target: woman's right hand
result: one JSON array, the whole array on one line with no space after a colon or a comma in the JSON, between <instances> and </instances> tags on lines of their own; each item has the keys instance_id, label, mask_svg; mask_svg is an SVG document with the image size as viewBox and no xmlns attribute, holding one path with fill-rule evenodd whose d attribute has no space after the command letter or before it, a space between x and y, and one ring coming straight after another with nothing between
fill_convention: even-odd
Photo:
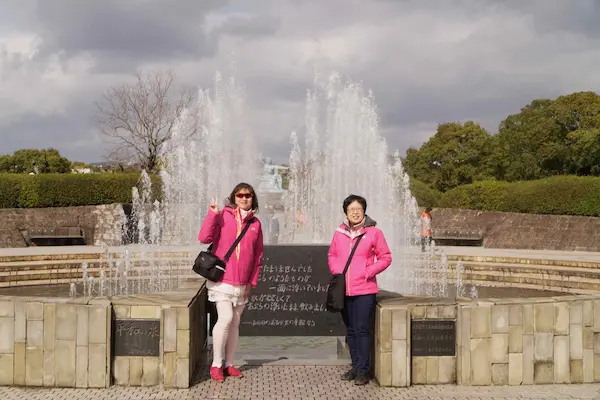
<instances>
[{"instance_id":1,"label":"woman's right hand","mask_svg":"<svg viewBox=\"0 0 600 400\"><path fill-rule=\"evenodd\" d=\"M217 199L215 198L214 200L213 198L209 206L209 210L210 210L216 213L219 211L219 208Z\"/></svg>"}]
</instances>

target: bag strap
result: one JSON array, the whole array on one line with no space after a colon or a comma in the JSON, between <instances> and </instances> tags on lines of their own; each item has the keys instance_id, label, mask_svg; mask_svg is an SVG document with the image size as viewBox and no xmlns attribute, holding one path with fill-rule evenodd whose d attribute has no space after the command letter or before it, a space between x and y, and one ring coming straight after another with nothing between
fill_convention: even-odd
<instances>
[{"instance_id":1,"label":"bag strap","mask_svg":"<svg viewBox=\"0 0 600 400\"><path fill-rule=\"evenodd\" d=\"M351 252L346 264L343 274L345 275L350 265L352 259L360 241L364 235L364 233L357 237L356 243L354 245Z\"/></svg>"},{"instance_id":2,"label":"bag strap","mask_svg":"<svg viewBox=\"0 0 600 400\"><path fill-rule=\"evenodd\" d=\"M231 256L234 250L241 240L249 228L250 225L253 221L255 217L253 217L247 221L243 229L236 239L231 247L225 255L224 260L226 263Z\"/></svg>"}]
</instances>

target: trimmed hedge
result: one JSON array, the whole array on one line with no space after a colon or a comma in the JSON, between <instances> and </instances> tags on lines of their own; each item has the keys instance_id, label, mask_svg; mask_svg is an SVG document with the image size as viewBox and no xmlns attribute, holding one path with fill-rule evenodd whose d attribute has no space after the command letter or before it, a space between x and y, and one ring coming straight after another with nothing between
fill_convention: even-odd
<instances>
[{"instance_id":1,"label":"trimmed hedge","mask_svg":"<svg viewBox=\"0 0 600 400\"><path fill-rule=\"evenodd\" d=\"M40 174L36 175L14 174L0 174L0 208L27 208L60 207L119 203L123 204L132 202L132 187L137 186L140 178L140 173L69 174ZM160 195L160 179L156 176L152 176L153 192L155 196Z\"/></svg>"},{"instance_id":2,"label":"trimmed hedge","mask_svg":"<svg viewBox=\"0 0 600 400\"><path fill-rule=\"evenodd\" d=\"M442 193L437 190L432 188L425 183L419 180L411 178L410 181L410 189L412 194L415 198L419 207L436 207L438 204Z\"/></svg>"},{"instance_id":3,"label":"trimmed hedge","mask_svg":"<svg viewBox=\"0 0 600 400\"><path fill-rule=\"evenodd\" d=\"M438 207L471 209L478 210L563 215L600 216L600 177L556 176L540 180L513 182L513 183L498 181L483 181L457 187L442 194Z\"/></svg>"}]
</instances>

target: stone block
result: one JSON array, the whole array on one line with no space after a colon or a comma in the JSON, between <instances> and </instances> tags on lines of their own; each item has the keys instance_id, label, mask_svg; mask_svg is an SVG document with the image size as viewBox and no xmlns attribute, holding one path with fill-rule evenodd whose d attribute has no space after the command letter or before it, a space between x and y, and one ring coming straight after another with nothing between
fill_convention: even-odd
<instances>
[{"instance_id":1,"label":"stone block","mask_svg":"<svg viewBox=\"0 0 600 400\"><path fill-rule=\"evenodd\" d=\"M88 305L77 305L77 323L76 342L77 346L88 346L89 337L88 332L89 332L88 327L89 322L88 317ZM86 383L87 385L87 378Z\"/></svg>"},{"instance_id":2,"label":"stone block","mask_svg":"<svg viewBox=\"0 0 600 400\"><path fill-rule=\"evenodd\" d=\"M424 319L426 315L426 307L420 306L419 307L415 307L411 308L410 312L413 319Z\"/></svg>"},{"instance_id":3,"label":"stone block","mask_svg":"<svg viewBox=\"0 0 600 400\"><path fill-rule=\"evenodd\" d=\"M583 325L587 327L593 327L594 316L593 303L591 300L588 300L583 302L583 316L582 314L583 321Z\"/></svg>"},{"instance_id":4,"label":"stone block","mask_svg":"<svg viewBox=\"0 0 600 400\"><path fill-rule=\"evenodd\" d=\"M177 358L189 358L190 350L190 330L177 330Z\"/></svg>"},{"instance_id":5,"label":"stone block","mask_svg":"<svg viewBox=\"0 0 600 400\"><path fill-rule=\"evenodd\" d=\"M427 357L412 357L411 380L412 384L427 384Z\"/></svg>"},{"instance_id":6,"label":"stone block","mask_svg":"<svg viewBox=\"0 0 600 400\"><path fill-rule=\"evenodd\" d=\"M594 360L593 364L594 368L594 382L598 383L599 381L600 383L600 355L596 354L594 356Z\"/></svg>"},{"instance_id":7,"label":"stone block","mask_svg":"<svg viewBox=\"0 0 600 400\"><path fill-rule=\"evenodd\" d=\"M534 364L534 384L549 384L553 383L554 375L554 367L553 362L543 361L536 361Z\"/></svg>"},{"instance_id":8,"label":"stone block","mask_svg":"<svg viewBox=\"0 0 600 400\"><path fill-rule=\"evenodd\" d=\"M521 305L512 305L514 306L509 306L509 326L522 326L523 324L523 309Z\"/></svg>"},{"instance_id":9,"label":"stone block","mask_svg":"<svg viewBox=\"0 0 600 400\"><path fill-rule=\"evenodd\" d=\"M157 306L131 306L130 314L132 319L160 319L161 308Z\"/></svg>"},{"instance_id":10,"label":"stone block","mask_svg":"<svg viewBox=\"0 0 600 400\"><path fill-rule=\"evenodd\" d=\"M583 360L571 360L570 363L570 383L582 383L584 382L583 377Z\"/></svg>"},{"instance_id":11,"label":"stone block","mask_svg":"<svg viewBox=\"0 0 600 400\"><path fill-rule=\"evenodd\" d=\"M439 375L438 384L451 384L456 383L456 358L449 356L438 357L439 361L439 370L438 377Z\"/></svg>"},{"instance_id":12,"label":"stone block","mask_svg":"<svg viewBox=\"0 0 600 400\"><path fill-rule=\"evenodd\" d=\"M160 370L160 362L159 357L143 357L142 363L143 367L142 380L142 386L148 387L152 386L156 386L159 384Z\"/></svg>"},{"instance_id":13,"label":"stone block","mask_svg":"<svg viewBox=\"0 0 600 400\"><path fill-rule=\"evenodd\" d=\"M107 386L108 361L107 350L107 345L105 344L89 343L89 351L88 355L89 359L88 384L90 388L101 388Z\"/></svg>"},{"instance_id":14,"label":"stone block","mask_svg":"<svg viewBox=\"0 0 600 400\"><path fill-rule=\"evenodd\" d=\"M129 370L129 357L115 357L113 363L113 376L115 385L122 386L128 386L129 384L130 371ZM165 388L169 387L165 385Z\"/></svg>"},{"instance_id":15,"label":"stone block","mask_svg":"<svg viewBox=\"0 0 600 400\"><path fill-rule=\"evenodd\" d=\"M165 353L163 358L164 362L164 381L163 383L165 388L172 388L176 387L175 384L175 376L176 372L177 360L176 353Z\"/></svg>"},{"instance_id":16,"label":"stone block","mask_svg":"<svg viewBox=\"0 0 600 400\"><path fill-rule=\"evenodd\" d=\"M56 304L56 340L66 341L69 340L76 340L77 319L76 306L71 304ZM75 350L73 347L73 357L75 357Z\"/></svg>"},{"instance_id":17,"label":"stone block","mask_svg":"<svg viewBox=\"0 0 600 400\"><path fill-rule=\"evenodd\" d=\"M0 354L12 354L14 351L15 339L14 341L15 327L15 321L13 317L0 317Z\"/></svg>"},{"instance_id":18,"label":"stone block","mask_svg":"<svg viewBox=\"0 0 600 400\"><path fill-rule=\"evenodd\" d=\"M31 320L27 322L27 337L26 342L28 347L43 347L43 336L44 328L42 320Z\"/></svg>"},{"instance_id":19,"label":"stone block","mask_svg":"<svg viewBox=\"0 0 600 400\"><path fill-rule=\"evenodd\" d=\"M91 306L88 306L89 339L89 344L106 344L108 336L109 335L107 331L109 327L107 320L107 314L110 309L108 307L100 305L95 305Z\"/></svg>"},{"instance_id":20,"label":"stone block","mask_svg":"<svg viewBox=\"0 0 600 400\"><path fill-rule=\"evenodd\" d=\"M533 304L525 304L527 305L523 305L523 334L525 335L534 333L534 309Z\"/></svg>"},{"instance_id":21,"label":"stone block","mask_svg":"<svg viewBox=\"0 0 600 400\"><path fill-rule=\"evenodd\" d=\"M407 310L405 309L392 310L392 340L407 340Z\"/></svg>"},{"instance_id":22,"label":"stone block","mask_svg":"<svg viewBox=\"0 0 600 400\"><path fill-rule=\"evenodd\" d=\"M497 333L509 333L509 312L508 306L501 305L503 306L492 306L492 327L491 332L492 334Z\"/></svg>"},{"instance_id":23,"label":"stone block","mask_svg":"<svg viewBox=\"0 0 600 400\"><path fill-rule=\"evenodd\" d=\"M438 309L438 307L436 306L428 306L426 310L426 318L429 319L435 319L439 318Z\"/></svg>"},{"instance_id":24,"label":"stone block","mask_svg":"<svg viewBox=\"0 0 600 400\"><path fill-rule=\"evenodd\" d=\"M555 314L554 305L551 303L544 303L540 304L534 304L534 329L535 333L553 333L555 324Z\"/></svg>"},{"instance_id":25,"label":"stone block","mask_svg":"<svg viewBox=\"0 0 600 400\"><path fill-rule=\"evenodd\" d=\"M483 385L491 385L491 338L481 338L479 339L471 339L471 357L470 361L471 367L471 384L476 386Z\"/></svg>"},{"instance_id":26,"label":"stone block","mask_svg":"<svg viewBox=\"0 0 600 400\"><path fill-rule=\"evenodd\" d=\"M24 342L14 343L14 385L21 386L25 386L26 372L26 346Z\"/></svg>"},{"instance_id":27,"label":"stone block","mask_svg":"<svg viewBox=\"0 0 600 400\"><path fill-rule=\"evenodd\" d=\"M164 309L164 313L163 346L164 352L173 352L177 350L177 310L173 308Z\"/></svg>"},{"instance_id":28,"label":"stone block","mask_svg":"<svg viewBox=\"0 0 600 400\"><path fill-rule=\"evenodd\" d=\"M553 339L554 337L552 333L534 333L534 361L552 361L553 359L554 343Z\"/></svg>"},{"instance_id":29,"label":"stone block","mask_svg":"<svg viewBox=\"0 0 600 400\"><path fill-rule=\"evenodd\" d=\"M0 386L12 386L14 383L13 377L14 371L14 354L0 354Z\"/></svg>"},{"instance_id":30,"label":"stone block","mask_svg":"<svg viewBox=\"0 0 600 400\"><path fill-rule=\"evenodd\" d=\"M594 348L594 335L593 328L591 327L585 327L584 325L583 330L583 348L586 349L593 350Z\"/></svg>"},{"instance_id":31,"label":"stone block","mask_svg":"<svg viewBox=\"0 0 600 400\"><path fill-rule=\"evenodd\" d=\"M426 357L426 380L428 384L437 384L439 380L439 357Z\"/></svg>"},{"instance_id":32,"label":"stone block","mask_svg":"<svg viewBox=\"0 0 600 400\"><path fill-rule=\"evenodd\" d=\"M52 351L44 349L44 355L43 376L43 387L55 387L55 359L53 347Z\"/></svg>"},{"instance_id":33,"label":"stone block","mask_svg":"<svg viewBox=\"0 0 600 400\"><path fill-rule=\"evenodd\" d=\"M590 383L594 382L594 370L595 364L594 366L595 359L593 350L588 349L584 349L583 356L583 383Z\"/></svg>"},{"instance_id":34,"label":"stone block","mask_svg":"<svg viewBox=\"0 0 600 400\"><path fill-rule=\"evenodd\" d=\"M391 309L381 308L379 314L380 319L379 324L379 343L382 352L392 352L392 322Z\"/></svg>"},{"instance_id":35,"label":"stone block","mask_svg":"<svg viewBox=\"0 0 600 400\"><path fill-rule=\"evenodd\" d=\"M177 363L176 374L175 379L177 388L189 388L190 384L190 360L185 358L181 358L177 359ZM384 376L385 382L388 383L388 387L391 383L391 370L389 378L386 376ZM390 358L389 363L391 366L391 353L387 353Z\"/></svg>"},{"instance_id":36,"label":"stone block","mask_svg":"<svg viewBox=\"0 0 600 400\"><path fill-rule=\"evenodd\" d=\"M113 307L115 318L120 319L127 319L131 318L130 315L130 311L131 307L130 306L120 305L113 305Z\"/></svg>"},{"instance_id":37,"label":"stone block","mask_svg":"<svg viewBox=\"0 0 600 400\"><path fill-rule=\"evenodd\" d=\"M509 353L508 376L508 385L521 385L523 381L523 354L519 353Z\"/></svg>"},{"instance_id":38,"label":"stone block","mask_svg":"<svg viewBox=\"0 0 600 400\"><path fill-rule=\"evenodd\" d=\"M492 364L492 369L491 373L492 377L492 383L495 385L507 385L509 380L508 378L509 368L508 363L499 363L495 364Z\"/></svg>"},{"instance_id":39,"label":"stone block","mask_svg":"<svg viewBox=\"0 0 600 400\"><path fill-rule=\"evenodd\" d=\"M21 301L16 301L14 305L15 307L14 330L14 341L17 342L25 343L26 339L26 332L26 303Z\"/></svg>"},{"instance_id":40,"label":"stone block","mask_svg":"<svg viewBox=\"0 0 600 400\"><path fill-rule=\"evenodd\" d=\"M439 318L449 319L453 319L456 318L456 308L455 304L450 306L440 306L438 312Z\"/></svg>"},{"instance_id":41,"label":"stone block","mask_svg":"<svg viewBox=\"0 0 600 400\"><path fill-rule=\"evenodd\" d=\"M25 351L26 353L25 380L26 386L30 386L41 387L43 384L43 348L31 348L27 347ZM31 322L42 322L37 320L36 320Z\"/></svg>"},{"instance_id":42,"label":"stone block","mask_svg":"<svg viewBox=\"0 0 600 400\"><path fill-rule=\"evenodd\" d=\"M178 307L180 308L176 308L177 312L177 329L189 329L190 327L189 321L190 313L189 309L188 308Z\"/></svg>"},{"instance_id":43,"label":"stone block","mask_svg":"<svg viewBox=\"0 0 600 400\"><path fill-rule=\"evenodd\" d=\"M26 318L29 322L30 321L34 320L39 321L43 320L43 303L39 302L27 302L26 305Z\"/></svg>"},{"instance_id":44,"label":"stone block","mask_svg":"<svg viewBox=\"0 0 600 400\"><path fill-rule=\"evenodd\" d=\"M572 325L577 324L582 325L583 323L583 303L579 302L575 303L571 303L569 306L569 314L570 324Z\"/></svg>"},{"instance_id":45,"label":"stone block","mask_svg":"<svg viewBox=\"0 0 600 400\"><path fill-rule=\"evenodd\" d=\"M379 368L379 376L378 380L381 386L391 386L392 372L392 355L391 351L389 352L384 352L380 353ZM185 360L185 358L178 358L177 363L176 386L180 388L178 378L179 368L181 364L180 360ZM187 372L187 373L189 377L189 372Z\"/></svg>"},{"instance_id":46,"label":"stone block","mask_svg":"<svg viewBox=\"0 0 600 400\"><path fill-rule=\"evenodd\" d=\"M600 354L600 333L596 332L594 334L594 353L596 354Z\"/></svg>"},{"instance_id":47,"label":"stone block","mask_svg":"<svg viewBox=\"0 0 600 400\"><path fill-rule=\"evenodd\" d=\"M76 346L76 387L81 388L88 388L88 365L90 368L92 363L88 361L88 346Z\"/></svg>"},{"instance_id":48,"label":"stone block","mask_svg":"<svg viewBox=\"0 0 600 400\"><path fill-rule=\"evenodd\" d=\"M461 385L470 385L471 377L471 370L470 357L471 347L470 322L471 312L470 308L464 307L460 307L458 313L458 323L457 342L458 346L457 379L457 383Z\"/></svg>"},{"instance_id":49,"label":"stone block","mask_svg":"<svg viewBox=\"0 0 600 400\"><path fill-rule=\"evenodd\" d=\"M55 339L56 323L56 308L55 304L44 304L44 330L43 334L44 336L43 344L45 352L54 350Z\"/></svg>"},{"instance_id":50,"label":"stone block","mask_svg":"<svg viewBox=\"0 0 600 400\"><path fill-rule=\"evenodd\" d=\"M142 357L131 357L129 367L130 374L129 381L130 386L141 386L142 384L143 368Z\"/></svg>"},{"instance_id":51,"label":"stone block","mask_svg":"<svg viewBox=\"0 0 600 400\"><path fill-rule=\"evenodd\" d=\"M508 345L508 349L509 353L522 353L523 349L523 330L522 326L509 326Z\"/></svg>"},{"instance_id":52,"label":"stone block","mask_svg":"<svg viewBox=\"0 0 600 400\"><path fill-rule=\"evenodd\" d=\"M534 347L535 349L534 340L534 335L523 335L523 384L525 385L534 384Z\"/></svg>"},{"instance_id":53,"label":"stone block","mask_svg":"<svg viewBox=\"0 0 600 400\"><path fill-rule=\"evenodd\" d=\"M75 387L76 381L76 341L74 336L72 340L56 340L54 353L55 359L55 382L57 387ZM75 323L76 318L73 318L68 320L75 326L76 322ZM68 330L63 330L61 334L70 334ZM60 307L57 307L57 319L60 312ZM75 310L73 306L73 316L75 317ZM57 334L59 331L59 326L57 326Z\"/></svg>"},{"instance_id":54,"label":"stone block","mask_svg":"<svg viewBox=\"0 0 600 400\"><path fill-rule=\"evenodd\" d=\"M568 303L554 303L555 315L555 322L554 331L555 335L568 335L569 333L570 318L569 307Z\"/></svg>"},{"instance_id":55,"label":"stone block","mask_svg":"<svg viewBox=\"0 0 600 400\"><path fill-rule=\"evenodd\" d=\"M407 340L392 340L392 358L391 385L394 387L406 387L408 383L407 359L408 355L407 346ZM404 318L406 319L406 312L405 310Z\"/></svg>"},{"instance_id":56,"label":"stone block","mask_svg":"<svg viewBox=\"0 0 600 400\"><path fill-rule=\"evenodd\" d=\"M594 300L593 303L593 328L594 332L600 332L600 300Z\"/></svg>"},{"instance_id":57,"label":"stone block","mask_svg":"<svg viewBox=\"0 0 600 400\"><path fill-rule=\"evenodd\" d=\"M582 325L579 324L575 325L571 325L570 328L569 340L570 356L570 360L581 360L583 357L583 329Z\"/></svg>"},{"instance_id":58,"label":"stone block","mask_svg":"<svg viewBox=\"0 0 600 400\"><path fill-rule=\"evenodd\" d=\"M491 343L491 363L508 363L508 358L509 334L492 334Z\"/></svg>"},{"instance_id":59,"label":"stone block","mask_svg":"<svg viewBox=\"0 0 600 400\"><path fill-rule=\"evenodd\" d=\"M14 301L10 300L3 300L1 301L0 302L0 317L9 317L14 318L15 312L15 308ZM11 379L12 381L12 376Z\"/></svg>"},{"instance_id":60,"label":"stone block","mask_svg":"<svg viewBox=\"0 0 600 400\"><path fill-rule=\"evenodd\" d=\"M491 338L491 306L476 306L471 308L471 339L487 338Z\"/></svg>"},{"instance_id":61,"label":"stone block","mask_svg":"<svg viewBox=\"0 0 600 400\"><path fill-rule=\"evenodd\" d=\"M570 383L570 367L569 344L569 336L554 336L554 383L560 384L561 383Z\"/></svg>"}]
</instances>

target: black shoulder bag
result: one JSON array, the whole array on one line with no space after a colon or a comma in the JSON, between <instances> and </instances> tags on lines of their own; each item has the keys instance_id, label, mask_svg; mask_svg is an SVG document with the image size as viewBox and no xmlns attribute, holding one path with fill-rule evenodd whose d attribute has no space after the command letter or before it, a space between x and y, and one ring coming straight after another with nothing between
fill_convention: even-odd
<instances>
[{"instance_id":1,"label":"black shoulder bag","mask_svg":"<svg viewBox=\"0 0 600 400\"><path fill-rule=\"evenodd\" d=\"M222 260L211 252L212 250L212 242L206 251L201 251L195 260L193 267L193 271L210 281L217 282L221 281L225 272L226 264L238 244L247 231L254 218L254 217L247 221L243 229L236 239L231 247Z\"/></svg>"},{"instance_id":2,"label":"black shoulder bag","mask_svg":"<svg viewBox=\"0 0 600 400\"><path fill-rule=\"evenodd\" d=\"M343 274L334 274L332 277L328 286L327 293L326 308L329 312L336 313L342 311L344 307L344 303L346 292L346 287L345 276L358 245L364 234L357 237L357 239L350 254L345 266Z\"/></svg>"}]
</instances>

